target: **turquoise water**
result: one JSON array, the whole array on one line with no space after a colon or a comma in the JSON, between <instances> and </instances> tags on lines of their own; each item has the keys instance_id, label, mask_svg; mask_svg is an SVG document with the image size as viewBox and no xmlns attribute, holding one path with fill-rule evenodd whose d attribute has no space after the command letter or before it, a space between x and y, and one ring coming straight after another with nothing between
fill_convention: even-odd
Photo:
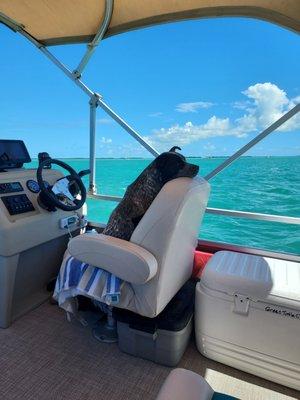
<instances>
[{"instance_id":1,"label":"turquoise water","mask_svg":"<svg viewBox=\"0 0 300 400\"><path fill-rule=\"evenodd\" d=\"M211 194L209 202L210 207L222 208L300 217L300 157L245 157L236 162L211 181ZM292 253L300 254L300 226L269 222L253 221L222 216L206 215L199 234L199 238ZM147 165L152 160L138 159L98 159L96 164L97 172L97 191L102 194L122 196L128 186ZM89 220L100 222L106 222L116 203L88 199L88 216ZM194 158L188 160L200 166L200 175L204 176L225 159L221 158L207 159ZM88 168L88 159L70 159L65 161L78 171Z\"/></svg>"}]
</instances>

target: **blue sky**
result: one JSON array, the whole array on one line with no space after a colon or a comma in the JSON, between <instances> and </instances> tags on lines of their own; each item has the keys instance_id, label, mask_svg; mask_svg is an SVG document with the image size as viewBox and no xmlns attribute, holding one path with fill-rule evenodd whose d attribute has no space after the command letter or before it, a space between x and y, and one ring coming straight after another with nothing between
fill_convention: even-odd
<instances>
[{"instance_id":1,"label":"blue sky","mask_svg":"<svg viewBox=\"0 0 300 400\"><path fill-rule=\"evenodd\" d=\"M174 145L180 145L187 156L229 155L252 138L258 132L300 101L299 67L300 63L300 41L298 35L275 25L251 19L227 18L190 21L163 25L131 32L104 40L93 57L82 78L90 88L102 94L106 102L161 152ZM40 151L47 151L54 157L88 157L88 98L35 48L23 38L0 25L0 43L1 49L0 138L20 138L25 141L33 158ZM149 156L147 152L143 149L124 131L99 109L97 115L97 157ZM248 153L254 155L300 155L300 116L296 116L280 130L273 134ZM55 47L50 49L73 70L76 66L85 49L83 45Z\"/></svg>"}]
</instances>

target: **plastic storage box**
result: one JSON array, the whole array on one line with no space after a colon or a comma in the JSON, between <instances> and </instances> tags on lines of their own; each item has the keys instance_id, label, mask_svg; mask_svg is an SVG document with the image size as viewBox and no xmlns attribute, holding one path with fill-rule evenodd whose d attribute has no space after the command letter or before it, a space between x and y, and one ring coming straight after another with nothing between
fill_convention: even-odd
<instances>
[{"instance_id":1,"label":"plastic storage box","mask_svg":"<svg viewBox=\"0 0 300 400\"><path fill-rule=\"evenodd\" d=\"M300 389L300 263L224 251L215 254L208 263L201 280L196 286L195 320L195 326L197 346L200 352L207 357L239 369L296 389Z\"/></svg>"},{"instance_id":2,"label":"plastic storage box","mask_svg":"<svg viewBox=\"0 0 300 400\"><path fill-rule=\"evenodd\" d=\"M176 366L180 360L187 346L193 327L194 298L195 288L195 282L188 281L172 300L161 314L155 318L149 318L143 317L129 311L115 308L113 314L117 320L118 340L119 348L126 353L153 361L160 364L168 366Z\"/></svg>"}]
</instances>

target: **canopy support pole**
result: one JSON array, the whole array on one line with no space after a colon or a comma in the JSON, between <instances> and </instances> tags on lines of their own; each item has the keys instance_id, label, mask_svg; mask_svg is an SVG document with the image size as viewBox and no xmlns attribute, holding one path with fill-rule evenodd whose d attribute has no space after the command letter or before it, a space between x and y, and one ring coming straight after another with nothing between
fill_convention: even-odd
<instances>
[{"instance_id":1,"label":"canopy support pole","mask_svg":"<svg viewBox=\"0 0 300 400\"><path fill-rule=\"evenodd\" d=\"M90 99L89 103L90 107L90 153L89 157L90 165L89 186L89 188L88 193L93 194L97 193L96 182L96 111L98 104L98 97L96 94Z\"/></svg>"},{"instance_id":2,"label":"canopy support pole","mask_svg":"<svg viewBox=\"0 0 300 400\"><path fill-rule=\"evenodd\" d=\"M87 46L87 49L84 55L76 69L72 72L76 79L80 78L84 69L88 63L100 41L101 41L109 25L112 16L113 10L113 5L114 1L112 0L105 0L105 12L103 20L99 28L99 29L94 38Z\"/></svg>"},{"instance_id":3,"label":"canopy support pole","mask_svg":"<svg viewBox=\"0 0 300 400\"><path fill-rule=\"evenodd\" d=\"M206 180L209 180L226 168L250 149L279 127L282 125L300 111L300 103L299 103L289 111L276 121L267 128L244 146L227 159L216 168L207 175L205 177Z\"/></svg>"},{"instance_id":4,"label":"canopy support pole","mask_svg":"<svg viewBox=\"0 0 300 400\"><path fill-rule=\"evenodd\" d=\"M103 98L99 98L98 101L98 105L113 119L125 130L136 140L146 149L154 156L157 157L160 153L156 150L149 144L124 120L107 105L102 99Z\"/></svg>"},{"instance_id":5,"label":"canopy support pole","mask_svg":"<svg viewBox=\"0 0 300 400\"><path fill-rule=\"evenodd\" d=\"M2 23L15 32L17 32L21 31L24 27L23 25L10 18L4 14L0 12L0 22Z\"/></svg>"},{"instance_id":6,"label":"canopy support pole","mask_svg":"<svg viewBox=\"0 0 300 400\"><path fill-rule=\"evenodd\" d=\"M0 12L0 21L10 28L24 36L32 43L51 61L82 90L90 97L90 167L91 171L89 192L94 195L96 191L95 180L95 160L96 114L96 109L98 105L137 141L153 155L158 157L159 153L148 143L131 127L102 100L102 96L92 91L80 80L81 74L103 36L106 30L112 15L113 7L113 0L105 0L105 15L102 23L92 42L88 46L88 48L77 68L72 72L51 53L46 47L25 31L23 26ZM262 132L204 177L208 181L226 168L250 149L300 111L300 104L298 104Z\"/></svg>"},{"instance_id":7,"label":"canopy support pole","mask_svg":"<svg viewBox=\"0 0 300 400\"><path fill-rule=\"evenodd\" d=\"M48 49L29 34L19 25L15 24L14 26L19 33L25 37L32 43L55 65L70 79L86 94L90 97L90 166L91 172L90 176L89 189L89 194L95 194L96 190L96 186L95 182L96 178L96 136L96 109L98 105L124 129L147 150L154 156L161 154L157 151L146 141L123 119L108 106L102 99L101 95L91 90L83 83L79 77L78 77L54 56ZM8 24L12 25L11 20Z\"/></svg>"},{"instance_id":8,"label":"canopy support pole","mask_svg":"<svg viewBox=\"0 0 300 400\"><path fill-rule=\"evenodd\" d=\"M94 92L89 89L81 80L75 77L71 71L52 54L44 45L39 42L29 34L25 31L22 29L18 32L25 37L39 49L49 60L53 63L70 79L82 90L90 97L93 97L94 93Z\"/></svg>"}]
</instances>

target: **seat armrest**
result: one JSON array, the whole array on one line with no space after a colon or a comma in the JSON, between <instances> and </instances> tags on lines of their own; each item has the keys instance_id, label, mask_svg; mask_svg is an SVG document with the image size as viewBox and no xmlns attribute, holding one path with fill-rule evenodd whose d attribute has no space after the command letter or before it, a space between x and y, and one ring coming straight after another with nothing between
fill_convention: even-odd
<instances>
[{"instance_id":1,"label":"seat armrest","mask_svg":"<svg viewBox=\"0 0 300 400\"><path fill-rule=\"evenodd\" d=\"M135 284L142 284L154 277L157 271L157 260L150 252L138 245L124 240L101 234L93 235L80 235L70 240L68 247L69 253L75 258L90 265L101 268L109 272L125 281Z\"/></svg>"}]
</instances>

